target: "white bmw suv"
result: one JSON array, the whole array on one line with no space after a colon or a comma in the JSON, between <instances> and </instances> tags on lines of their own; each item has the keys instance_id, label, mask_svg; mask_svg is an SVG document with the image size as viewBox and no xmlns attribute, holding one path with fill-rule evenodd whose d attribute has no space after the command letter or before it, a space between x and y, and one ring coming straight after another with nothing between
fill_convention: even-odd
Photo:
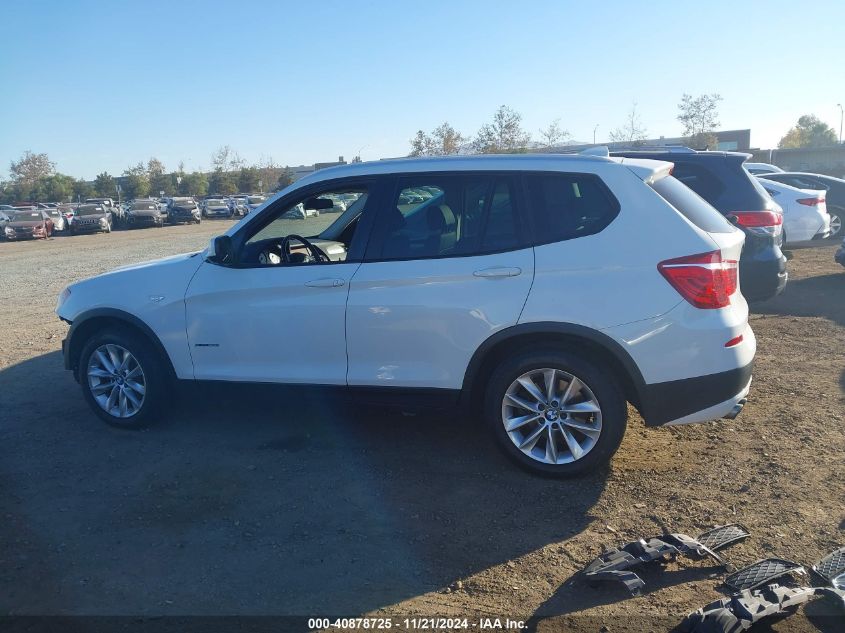
<instances>
[{"instance_id":1,"label":"white bmw suv","mask_svg":"<svg viewBox=\"0 0 845 633\"><path fill-rule=\"evenodd\" d=\"M335 388L352 402L382 400L412 409L422 404L473 407L509 456L528 469L548 475L573 475L609 461L627 429L627 402L633 403L649 426L700 422L738 415L748 395L756 344L736 275L744 234L671 175L671 163L597 156L526 155L403 159L323 169L285 189L202 251L131 266L70 285L60 295L56 314L71 326L63 347L66 368L73 371L91 408L109 424L134 428L155 420L168 405L168 387L174 380L259 382ZM291 208L327 210L338 197L351 201L345 212L290 220Z\"/></svg>"}]
</instances>

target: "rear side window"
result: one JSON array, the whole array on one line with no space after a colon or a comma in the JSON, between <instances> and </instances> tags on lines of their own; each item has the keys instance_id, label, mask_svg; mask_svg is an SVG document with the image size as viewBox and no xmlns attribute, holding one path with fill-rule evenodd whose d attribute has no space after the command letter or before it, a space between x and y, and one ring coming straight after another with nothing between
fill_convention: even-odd
<instances>
[{"instance_id":1,"label":"rear side window","mask_svg":"<svg viewBox=\"0 0 845 633\"><path fill-rule=\"evenodd\" d=\"M468 174L459 176L424 176L402 179L393 201L382 218L380 230L384 231L378 257L382 259L417 259L474 255L520 248L521 241L510 179L506 177Z\"/></svg>"},{"instance_id":2,"label":"rear side window","mask_svg":"<svg viewBox=\"0 0 845 633\"><path fill-rule=\"evenodd\" d=\"M672 172L675 178L691 189L709 203L713 204L724 191L724 186L721 180L706 168L696 164L680 163L676 161L675 166Z\"/></svg>"},{"instance_id":3,"label":"rear side window","mask_svg":"<svg viewBox=\"0 0 845 633\"><path fill-rule=\"evenodd\" d=\"M671 176L667 176L652 184L652 188L665 200L701 230L708 232L721 233L730 233L733 229L731 224L715 209L701 197L677 179Z\"/></svg>"},{"instance_id":4,"label":"rear side window","mask_svg":"<svg viewBox=\"0 0 845 633\"><path fill-rule=\"evenodd\" d=\"M608 226L619 213L619 204L599 177L592 174L573 174L549 173L527 175L526 182L531 208L536 243L542 244L578 238L598 233Z\"/></svg>"}]
</instances>

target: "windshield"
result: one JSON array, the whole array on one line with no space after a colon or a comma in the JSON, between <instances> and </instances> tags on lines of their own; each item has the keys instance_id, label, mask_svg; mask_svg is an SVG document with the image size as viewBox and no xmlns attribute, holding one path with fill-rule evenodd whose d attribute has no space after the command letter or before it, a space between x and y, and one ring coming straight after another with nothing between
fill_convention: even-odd
<instances>
[{"instance_id":1,"label":"windshield","mask_svg":"<svg viewBox=\"0 0 845 633\"><path fill-rule=\"evenodd\" d=\"M157 210L156 204L149 202L139 203L141 202L137 202L132 205L131 210Z\"/></svg>"},{"instance_id":2,"label":"windshield","mask_svg":"<svg viewBox=\"0 0 845 633\"><path fill-rule=\"evenodd\" d=\"M186 208L190 209L196 207L196 202L192 200L173 200L173 206L182 208Z\"/></svg>"},{"instance_id":3,"label":"windshield","mask_svg":"<svg viewBox=\"0 0 845 633\"><path fill-rule=\"evenodd\" d=\"M226 206L226 202L220 199L211 199L206 201L206 205L210 207L217 207Z\"/></svg>"},{"instance_id":4,"label":"windshield","mask_svg":"<svg viewBox=\"0 0 845 633\"><path fill-rule=\"evenodd\" d=\"M97 215L104 214L105 210L103 206L99 205L84 205L77 208L75 214L80 216L89 215Z\"/></svg>"},{"instance_id":5,"label":"windshield","mask_svg":"<svg viewBox=\"0 0 845 633\"><path fill-rule=\"evenodd\" d=\"M250 204L254 204L256 205L261 204L267 199L263 197L254 196L250 196L249 198L248 196L248 203Z\"/></svg>"},{"instance_id":6,"label":"windshield","mask_svg":"<svg viewBox=\"0 0 845 633\"><path fill-rule=\"evenodd\" d=\"M11 213L11 217L12 221L36 221L41 220L41 213L37 211L25 210L19 210Z\"/></svg>"}]
</instances>

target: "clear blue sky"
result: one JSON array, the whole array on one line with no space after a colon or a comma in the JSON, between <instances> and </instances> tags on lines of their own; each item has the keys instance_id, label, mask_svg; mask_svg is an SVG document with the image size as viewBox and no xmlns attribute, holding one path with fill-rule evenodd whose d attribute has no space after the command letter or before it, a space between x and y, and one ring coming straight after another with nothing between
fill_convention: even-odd
<instances>
[{"instance_id":1,"label":"clear blue sky","mask_svg":"<svg viewBox=\"0 0 845 633\"><path fill-rule=\"evenodd\" d=\"M48 153L62 172L91 179L102 169L117 175L130 165L156 155L170 169L183 159L188 169L208 168L213 150L227 143L249 161L270 156L279 164L308 164L361 153L365 160L405 154L416 129L430 130L445 119L469 136L501 105L506 104L523 114L525 127L537 138L537 130L558 117L575 139L590 141L597 123L599 141L621 123L635 100L650 135L678 135L682 131L675 118L681 93L721 93L721 129L751 128L753 146L771 147L802 113L814 113L839 131L839 103L845 104L845 7L841 0L810 2L680 2L448 1L320 2L122 1L6 1L0 19L2 96L0 100L0 178L10 162L27 150Z\"/></svg>"}]
</instances>

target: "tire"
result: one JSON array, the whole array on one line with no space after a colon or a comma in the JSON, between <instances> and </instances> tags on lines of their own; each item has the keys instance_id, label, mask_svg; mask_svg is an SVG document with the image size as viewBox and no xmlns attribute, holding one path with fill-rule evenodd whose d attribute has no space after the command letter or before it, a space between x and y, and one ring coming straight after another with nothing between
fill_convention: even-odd
<instances>
[{"instance_id":1,"label":"tire","mask_svg":"<svg viewBox=\"0 0 845 633\"><path fill-rule=\"evenodd\" d=\"M525 470L548 477L570 477L594 470L610 461L622 441L627 425L627 402L612 376L575 353L556 349L536 349L524 352L507 359L495 369L489 380L484 397L483 412L484 422L506 454ZM531 381L545 400L545 404L533 400L518 379ZM525 423L524 418L535 414L522 406L514 406L509 394L536 408L537 420ZM546 377L554 369L555 394L550 401L546 396ZM515 427L509 433L505 427L506 420L518 421L523 417L523 425ZM572 377L578 379L572 392L565 400ZM573 455L571 440L577 444L577 451L585 451L580 457ZM524 450L518 447L517 442L527 440L529 445ZM553 438L554 452L549 452L549 437ZM532 445L530 439L537 433L537 441ZM569 424L579 425L583 431L577 429ZM578 409L564 411L573 406Z\"/></svg>"},{"instance_id":2,"label":"tire","mask_svg":"<svg viewBox=\"0 0 845 633\"><path fill-rule=\"evenodd\" d=\"M845 218L845 211L838 207L828 207L828 212L830 219L831 232L828 239L837 240L842 238L843 234L842 223Z\"/></svg>"},{"instance_id":3,"label":"tire","mask_svg":"<svg viewBox=\"0 0 845 633\"><path fill-rule=\"evenodd\" d=\"M119 428L136 429L146 426L155 421L167 396L166 369L162 360L145 337L129 329L121 328L108 328L95 334L84 344L79 361L79 380L85 399L95 414L108 424ZM135 382L131 383L122 376L116 381L112 378L89 377L89 373L114 369L114 363L126 359L121 350L128 352L133 359L127 363L126 371L132 372L139 366L140 374L135 374ZM103 385L106 390L109 384L114 385L118 383L125 384L123 391L128 394L122 398L118 390L111 412L107 411L108 399L102 404L105 392L102 388L95 394L97 385ZM144 386L144 391L141 396L129 384ZM120 406L126 406L125 413L132 413L121 418ZM138 406L133 404L133 397Z\"/></svg>"},{"instance_id":4,"label":"tire","mask_svg":"<svg viewBox=\"0 0 845 633\"><path fill-rule=\"evenodd\" d=\"M106 227L104 231L105 233L109 233L112 231L112 227L111 223L107 223Z\"/></svg>"}]
</instances>

